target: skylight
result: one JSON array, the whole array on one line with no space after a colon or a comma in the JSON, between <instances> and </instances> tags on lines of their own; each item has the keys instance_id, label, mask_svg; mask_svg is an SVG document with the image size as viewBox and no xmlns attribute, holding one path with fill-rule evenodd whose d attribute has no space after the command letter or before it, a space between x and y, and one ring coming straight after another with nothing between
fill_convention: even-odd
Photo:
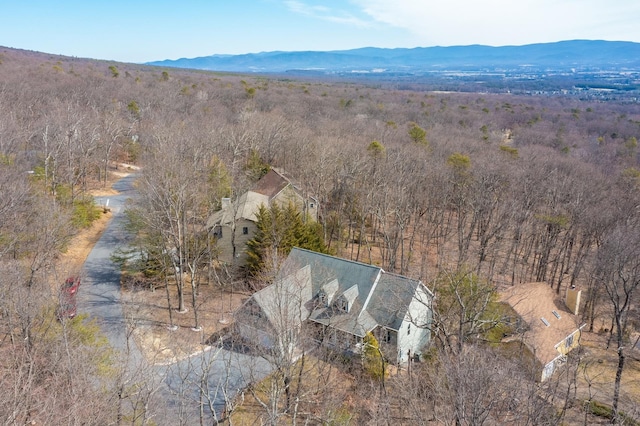
<instances>
[{"instance_id":1,"label":"skylight","mask_svg":"<svg viewBox=\"0 0 640 426\"><path fill-rule=\"evenodd\" d=\"M541 317L541 321L545 324L545 326L549 327L550 325L550 323L543 317Z\"/></svg>"}]
</instances>

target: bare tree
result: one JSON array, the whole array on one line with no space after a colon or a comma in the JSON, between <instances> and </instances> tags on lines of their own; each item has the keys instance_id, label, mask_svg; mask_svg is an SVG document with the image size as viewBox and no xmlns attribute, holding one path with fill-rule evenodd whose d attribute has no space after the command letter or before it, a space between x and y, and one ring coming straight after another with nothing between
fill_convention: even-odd
<instances>
[{"instance_id":1,"label":"bare tree","mask_svg":"<svg viewBox=\"0 0 640 426\"><path fill-rule=\"evenodd\" d=\"M617 347L618 360L614 385L612 422L620 422L619 413L619 400L622 377L626 356L625 352L630 310L635 300L637 291L640 287L640 232L634 222L618 226L604 241L597 252L595 271L599 282L605 290L610 306L615 328L615 343Z\"/></svg>"}]
</instances>

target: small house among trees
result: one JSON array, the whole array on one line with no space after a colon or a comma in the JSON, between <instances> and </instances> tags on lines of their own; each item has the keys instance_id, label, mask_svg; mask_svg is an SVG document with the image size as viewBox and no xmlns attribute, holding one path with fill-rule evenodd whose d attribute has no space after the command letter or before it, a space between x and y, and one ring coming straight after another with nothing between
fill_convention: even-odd
<instances>
[{"instance_id":1,"label":"small house among trees","mask_svg":"<svg viewBox=\"0 0 640 426\"><path fill-rule=\"evenodd\" d=\"M243 338L272 350L289 352L304 347L322 345L343 353L360 353L367 334L372 333L380 343L380 350L388 361L403 363L420 354L430 341L433 294L421 281L386 272L380 267L347 260L294 247L282 265L273 284L255 293L236 313L236 323Z\"/></svg>"},{"instance_id":2,"label":"small house among trees","mask_svg":"<svg viewBox=\"0 0 640 426\"><path fill-rule=\"evenodd\" d=\"M502 293L502 297L517 313L527 325L522 335L522 341L532 352L536 360L540 363L541 371L540 380L545 381L551 377L558 367L564 363L569 352L578 347L582 329L584 325L578 326L577 317L556 294L551 286L544 282L533 282L515 286Z\"/></svg>"},{"instance_id":3,"label":"small house among trees","mask_svg":"<svg viewBox=\"0 0 640 426\"><path fill-rule=\"evenodd\" d=\"M254 237L257 229L258 216L261 206L268 208L275 205L284 208L292 205L301 213L303 220L310 220L316 222L318 218L318 202L312 197L307 195L282 172L273 168L255 184L254 188L244 193L236 200L225 198L222 202L222 208L209 217L206 225L217 238L219 254L219 260L228 264L242 265L246 257L246 243Z\"/></svg>"}]
</instances>

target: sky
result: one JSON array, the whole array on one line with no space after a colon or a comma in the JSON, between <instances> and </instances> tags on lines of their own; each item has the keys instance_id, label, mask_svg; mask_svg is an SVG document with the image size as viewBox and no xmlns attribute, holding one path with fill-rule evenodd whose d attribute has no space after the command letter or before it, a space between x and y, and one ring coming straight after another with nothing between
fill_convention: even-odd
<instances>
[{"instance_id":1,"label":"sky","mask_svg":"<svg viewBox=\"0 0 640 426\"><path fill-rule=\"evenodd\" d=\"M480 44L494 46L519 45L581 39L640 42L640 0L323 0L27 0L0 0L0 46L71 56L138 63L167 59L190 58L220 54L239 54L272 51L326 51L368 47L420 47Z\"/></svg>"}]
</instances>

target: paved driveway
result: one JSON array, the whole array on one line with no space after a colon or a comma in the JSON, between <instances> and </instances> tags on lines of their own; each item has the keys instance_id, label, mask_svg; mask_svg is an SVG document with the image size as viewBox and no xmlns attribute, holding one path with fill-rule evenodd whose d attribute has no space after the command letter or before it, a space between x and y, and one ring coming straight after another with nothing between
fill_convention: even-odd
<instances>
[{"instance_id":1,"label":"paved driveway","mask_svg":"<svg viewBox=\"0 0 640 426\"><path fill-rule=\"evenodd\" d=\"M112 187L120 192L116 196L96 197L97 205L107 205L113 212L112 219L88 256L83 267L83 281L78 291L78 312L87 314L98 323L113 348L125 353L129 350L127 374L132 376L144 369L154 373L146 378L162 381L157 393L167 410L166 415L177 421L190 423L199 417L201 402L204 406L205 417L211 415L210 406L219 414L227 401L249 384L266 376L270 369L265 360L242 353L228 350L222 347L213 347L182 361L170 365L148 366L133 340L127 338L127 327L122 308L120 290L120 270L111 260L111 255L119 248L126 246L128 237L123 228L125 203L128 198L136 197L133 182L137 176L131 175L116 182Z\"/></svg>"},{"instance_id":2,"label":"paved driveway","mask_svg":"<svg viewBox=\"0 0 640 426\"><path fill-rule=\"evenodd\" d=\"M96 197L96 203L104 206L107 202L113 213L113 216L103 234L87 257L83 267L83 281L78 292L78 312L87 313L90 317L95 319L108 339L112 347L121 350L127 349L126 330L122 307L120 301L120 270L110 259L115 250L126 245L127 237L122 227L124 219L123 211L126 200L133 192L133 182L136 175L130 175L113 184L113 188L121 191L119 195L106 197Z\"/></svg>"}]
</instances>

